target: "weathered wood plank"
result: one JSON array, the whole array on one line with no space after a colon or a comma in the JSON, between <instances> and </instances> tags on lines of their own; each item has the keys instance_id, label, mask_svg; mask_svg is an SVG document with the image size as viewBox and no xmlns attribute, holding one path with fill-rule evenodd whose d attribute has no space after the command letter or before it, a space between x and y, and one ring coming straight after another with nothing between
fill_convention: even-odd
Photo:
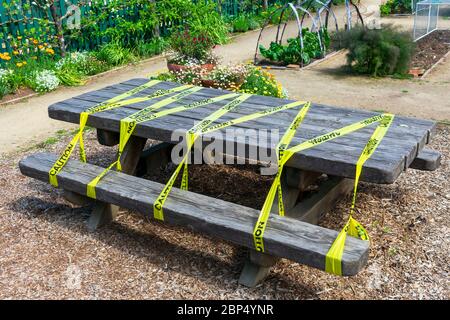
<instances>
[{"instance_id":1,"label":"weathered wood plank","mask_svg":"<svg viewBox=\"0 0 450 320\"><path fill-rule=\"evenodd\" d=\"M426 148L419 153L410 166L410 168L421 170L432 171L436 170L440 165L441 159L441 155L439 152Z\"/></svg>"},{"instance_id":2,"label":"weathered wood plank","mask_svg":"<svg viewBox=\"0 0 450 320\"><path fill-rule=\"evenodd\" d=\"M226 240L253 249L252 230L259 214L257 210L205 196L174 188L165 204L165 222L170 224L184 226L192 230L200 232ZM267 254L282 257L323 270L325 263L325 257L338 232L295 220L271 214L265 234L265 248ZM97 198L102 201L140 212L152 218L153 203L164 186L158 183L115 172L109 172L97 187ZM104 169L97 166L82 163L76 160L70 160L57 178L62 188L81 194L85 194L87 184ZM368 257L368 242L347 236L346 244L342 259L344 275L354 275L364 267ZM51 154L36 154L23 159L19 164L21 172L25 175L44 181L48 181L48 172L57 157Z\"/></svg>"}]
</instances>

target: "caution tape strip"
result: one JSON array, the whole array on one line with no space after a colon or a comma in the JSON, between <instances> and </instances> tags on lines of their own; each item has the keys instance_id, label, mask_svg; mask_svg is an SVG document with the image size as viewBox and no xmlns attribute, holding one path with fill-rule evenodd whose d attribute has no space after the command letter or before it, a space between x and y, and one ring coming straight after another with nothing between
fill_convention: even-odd
<instances>
[{"instance_id":1,"label":"caution tape strip","mask_svg":"<svg viewBox=\"0 0 450 320\"><path fill-rule=\"evenodd\" d=\"M181 185L181 190L188 190L188 163L190 150L203 129L205 129L220 117L236 108L251 96L250 94L241 94L236 98L205 118L199 123L187 131L186 136L187 149L186 153L160 194L154 204L154 218L163 221L164 219L163 206L182 168L183 168L183 173Z\"/></svg>"},{"instance_id":2,"label":"caution tape strip","mask_svg":"<svg viewBox=\"0 0 450 320\"><path fill-rule=\"evenodd\" d=\"M274 199L278 192L278 207L280 216L284 216L284 209L280 179L283 170L282 159L284 156L284 152L289 145L297 130L304 119L311 105L309 102L302 107L281 139L277 146L276 150L278 158L278 170L262 208L256 224L253 231L253 237L255 248L258 251L264 252L264 246L263 237Z\"/></svg>"},{"instance_id":3,"label":"caution tape strip","mask_svg":"<svg viewBox=\"0 0 450 320\"><path fill-rule=\"evenodd\" d=\"M279 144L282 155L279 159L278 170L261 211L254 229L253 236L256 251L264 252L264 244L263 237L267 224L273 202L278 190L279 200L278 206L280 215L284 215L284 210L282 202L281 187L281 174L284 166L289 159L296 153L319 145L328 141L330 141L361 129L373 123L382 121L387 114L382 114L371 117L325 134L315 137L293 147L285 149L284 143Z\"/></svg>"},{"instance_id":4,"label":"caution tape strip","mask_svg":"<svg viewBox=\"0 0 450 320\"><path fill-rule=\"evenodd\" d=\"M202 89L202 87L191 87L175 95L157 102L125 118L120 120L120 134L118 156L114 164L119 172L122 170L121 159L124 149L135 129L138 124L163 117L169 115L199 107L231 98L240 95L236 93L230 93L211 98L207 98L184 105L156 112L159 109L170 104L178 101L185 97ZM98 176L89 183L87 191L87 196L96 200L96 194L95 189L97 185L106 174L109 171L115 166L111 165L101 173L101 177Z\"/></svg>"},{"instance_id":5,"label":"caution tape strip","mask_svg":"<svg viewBox=\"0 0 450 320\"><path fill-rule=\"evenodd\" d=\"M384 114L377 127L368 141L359 158L356 165L356 170L354 183L354 187L351 206L348 221L344 227L340 232L330 248L326 256L325 271L332 274L338 275L342 275L342 256L344 251L346 238L347 234L354 237L367 241L369 240L369 236L366 230L358 221L353 218L356 203L357 189L360 177L364 163L371 157L383 139L394 119L394 115L390 114Z\"/></svg>"},{"instance_id":6,"label":"caution tape strip","mask_svg":"<svg viewBox=\"0 0 450 320\"><path fill-rule=\"evenodd\" d=\"M80 156L81 161L86 162L86 155L84 147L83 134L89 115L99 112L105 111L117 108L122 106L145 101L192 87L191 85L185 85L169 89L158 90L151 94L144 97L134 98L122 101L124 99L153 86L161 82L158 80L152 80L144 84L133 89L87 109L80 114L80 122L78 132L71 141L49 171L49 183L55 187L58 187L58 183L57 176L69 159L77 143L79 142Z\"/></svg>"}]
</instances>

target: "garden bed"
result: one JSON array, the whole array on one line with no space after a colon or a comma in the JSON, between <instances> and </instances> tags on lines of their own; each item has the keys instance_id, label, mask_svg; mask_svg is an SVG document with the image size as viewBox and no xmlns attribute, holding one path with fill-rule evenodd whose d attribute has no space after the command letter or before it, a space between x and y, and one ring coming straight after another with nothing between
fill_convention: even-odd
<instances>
[{"instance_id":1,"label":"garden bed","mask_svg":"<svg viewBox=\"0 0 450 320\"><path fill-rule=\"evenodd\" d=\"M13 94L9 94L0 99L0 106L11 103L14 103L34 96L38 94L31 89L29 88L24 87L26 88L21 88L14 93Z\"/></svg>"},{"instance_id":2,"label":"garden bed","mask_svg":"<svg viewBox=\"0 0 450 320\"><path fill-rule=\"evenodd\" d=\"M413 56L411 62L411 67L414 68L422 69L425 71L429 69L436 63L446 54L450 51L450 30L437 30L416 42L417 45L415 54Z\"/></svg>"}]
</instances>

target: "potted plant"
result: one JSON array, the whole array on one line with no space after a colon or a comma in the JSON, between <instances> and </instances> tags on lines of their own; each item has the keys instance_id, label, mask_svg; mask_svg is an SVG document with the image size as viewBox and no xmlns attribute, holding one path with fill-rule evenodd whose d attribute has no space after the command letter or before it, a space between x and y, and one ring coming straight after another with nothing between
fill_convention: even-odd
<instances>
[{"instance_id":1,"label":"potted plant","mask_svg":"<svg viewBox=\"0 0 450 320\"><path fill-rule=\"evenodd\" d=\"M212 52L215 43L209 39L205 33L195 33L187 29L183 30L175 31L171 36L169 40L170 53L167 59L167 63L168 69L172 72L177 72L199 66L206 71L210 71L217 65L217 57Z\"/></svg>"}]
</instances>

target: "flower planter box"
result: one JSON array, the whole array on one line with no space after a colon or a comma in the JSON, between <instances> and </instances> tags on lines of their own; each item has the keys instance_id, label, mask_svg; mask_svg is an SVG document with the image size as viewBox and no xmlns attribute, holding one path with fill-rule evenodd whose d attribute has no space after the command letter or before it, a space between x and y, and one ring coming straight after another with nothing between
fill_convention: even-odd
<instances>
[{"instance_id":1,"label":"flower planter box","mask_svg":"<svg viewBox=\"0 0 450 320\"><path fill-rule=\"evenodd\" d=\"M188 70L192 68L191 66L190 66L175 64L167 62L167 66L170 72L178 72ZM209 64L204 64L200 65L201 69L202 69L209 72L210 71L212 71L216 65L215 64L207 63Z\"/></svg>"}]
</instances>

